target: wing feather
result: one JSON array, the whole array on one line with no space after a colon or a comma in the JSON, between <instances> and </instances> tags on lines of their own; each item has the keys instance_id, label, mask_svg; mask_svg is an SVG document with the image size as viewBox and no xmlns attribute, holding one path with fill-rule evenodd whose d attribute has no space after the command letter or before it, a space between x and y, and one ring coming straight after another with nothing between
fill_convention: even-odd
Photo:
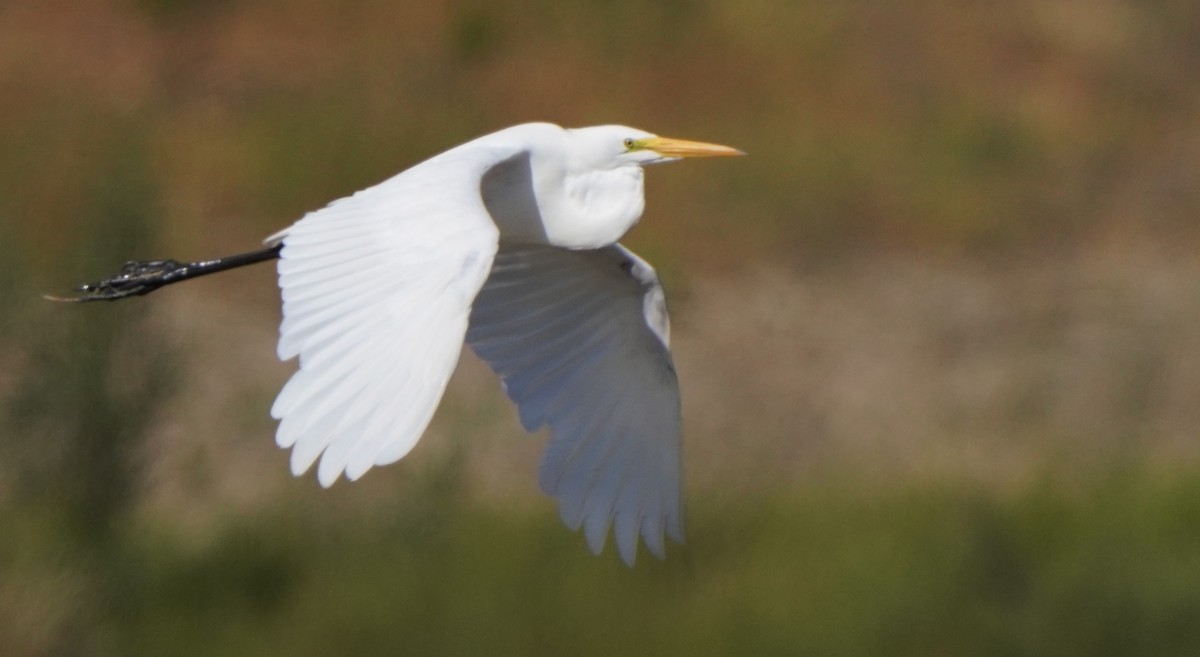
<instances>
[{"instance_id":1,"label":"wing feather","mask_svg":"<svg viewBox=\"0 0 1200 657\"><path fill-rule=\"evenodd\" d=\"M282 389L270 411L279 421L277 444L292 448L291 466L296 475L308 470L319 458L318 481L327 487L343 475L355 480L372 467L401 459L419 440L433 414L460 353L469 318L470 305L488 275L498 243L498 232L481 198L482 177L493 166L520 152L516 148L467 145L447 152L382 183L309 214L268 241L283 243L277 270L284 303L278 352L281 359L299 358L299 368Z\"/></svg>"},{"instance_id":2,"label":"wing feather","mask_svg":"<svg viewBox=\"0 0 1200 657\"><path fill-rule=\"evenodd\" d=\"M658 277L645 262L619 245L596 250L570 251L547 246L501 244L488 277L472 308L466 342L501 376L507 393L518 406L523 426L532 431L549 424L551 436L539 468L539 486L558 499L561 518L572 530L582 527L590 549L599 553L611 528L622 560L634 563L639 534L653 555L665 555L664 534L682 543L680 480L680 416L678 387L667 343L666 313Z\"/></svg>"}]
</instances>

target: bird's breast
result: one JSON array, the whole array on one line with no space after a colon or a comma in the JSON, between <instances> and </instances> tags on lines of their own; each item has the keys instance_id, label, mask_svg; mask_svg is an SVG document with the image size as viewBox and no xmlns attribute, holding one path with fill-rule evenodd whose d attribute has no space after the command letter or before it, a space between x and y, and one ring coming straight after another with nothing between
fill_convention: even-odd
<instances>
[{"instance_id":1,"label":"bird's breast","mask_svg":"<svg viewBox=\"0 0 1200 657\"><path fill-rule=\"evenodd\" d=\"M614 170L594 171L567 177L562 186L563 197L545 209L543 220L549 243L573 249L593 249L611 245L625 235L640 218L644 209L643 176L641 167L627 167Z\"/></svg>"}]
</instances>

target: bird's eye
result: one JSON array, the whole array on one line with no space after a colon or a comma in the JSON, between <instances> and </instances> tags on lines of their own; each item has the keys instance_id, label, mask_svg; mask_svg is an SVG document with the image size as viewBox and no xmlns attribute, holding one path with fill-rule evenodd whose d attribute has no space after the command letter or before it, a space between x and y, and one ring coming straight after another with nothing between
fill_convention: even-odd
<instances>
[{"instance_id":1,"label":"bird's eye","mask_svg":"<svg viewBox=\"0 0 1200 657\"><path fill-rule=\"evenodd\" d=\"M632 150L635 148L636 144L635 140L631 138L624 138L623 143L624 147L628 150Z\"/></svg>"}]
</instances>

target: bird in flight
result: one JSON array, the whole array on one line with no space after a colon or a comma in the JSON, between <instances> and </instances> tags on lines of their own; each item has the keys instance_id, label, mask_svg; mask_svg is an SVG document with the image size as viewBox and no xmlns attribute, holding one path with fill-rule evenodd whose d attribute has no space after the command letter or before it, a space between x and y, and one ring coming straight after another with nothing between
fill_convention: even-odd
<instances>
[{"instance_id":1,"label":"bird in flight","mask_svg":"<svg viewBox=\"0 0 1200 657\"><path fill-rule=\"evenodd\" d=\"M327 488L342 476L355 481L372 467L393 463L407 454L426 430L465 343L498 374L528 432L549 425L550 438L539 468L539 487L557 499L561 517L572 530L582 528L593 553L602 551L611 527L620 557L632 566L640 537L652 554L665 558L665 536L683 543L679 390L669 347L669 326L662 286L652 266L618 243L644 213L643 166L686 158L743 155L726 146L663 137L616 124L567 130L547 122L510 127L447 150L385 181L314 211L267 239L259 251L191 264L171 260L128 262L116 276L80 287L75 301L114 300L147 293L168 284L275 258L283 302L278 357L300 362L271 407L279 446L291 449L291 471L298 476L317 463L317 480Z\"/></svg>"}]
</instances>

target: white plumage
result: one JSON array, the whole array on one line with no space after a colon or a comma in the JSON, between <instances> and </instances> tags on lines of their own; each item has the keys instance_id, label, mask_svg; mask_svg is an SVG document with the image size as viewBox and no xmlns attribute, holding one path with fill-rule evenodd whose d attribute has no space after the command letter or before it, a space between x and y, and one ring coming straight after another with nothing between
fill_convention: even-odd
<instances>
[{"instance_id":1,"label":"white plumage","mask_svg":"<svg viewBox=\"0 0 1200 657\"><path fill-rule=\"evenodd\" d=\"M542 489L557 498L563 519L573 530L582 526L592 551L599 553L612 526L622 559L633 564L639 534L654 555L665 556L664 534L682 543L679 394L668 345L667 314L657 275L648 264L616 243L642 215L644 165L690 156L740 154L726 147L662 138L629 127L607 126L569 130L549 124L525 124L490 134L431 158L382 183L309 214L267 242L283 244L278 269L284 309L277 352L282 360L299 356L299 369L282 389L270 412L280 421L276 442L291 451L291 471L301 475L319 459L319 483L328 487L342 475L355 480L374 466L392 463L411 451L430 421L465 342L498 373L530 432L548 424L551 435L538 475Z\"/></svg>"}]
</instances>

